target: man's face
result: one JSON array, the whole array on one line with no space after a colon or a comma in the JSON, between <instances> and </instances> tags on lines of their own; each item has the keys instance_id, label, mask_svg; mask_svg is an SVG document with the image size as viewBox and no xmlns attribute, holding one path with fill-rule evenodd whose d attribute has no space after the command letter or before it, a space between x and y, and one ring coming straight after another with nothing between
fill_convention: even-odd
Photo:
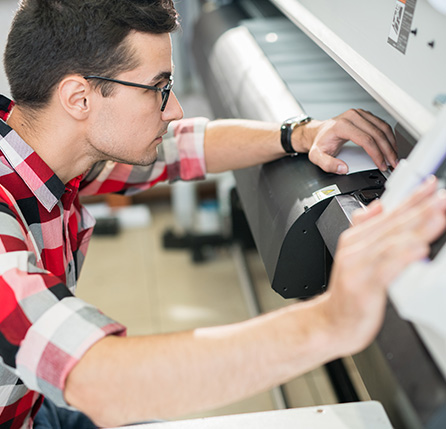
<instances>
[{"instance_id":1,"label":"man's face","mask_svg":"<svg viewBox=\"0 0 446 429\"><path fill-rule=\"evenodd\" d=\"M146 165L155 162L157 155L156 147L162 142L162 137L166 130L169 122L183 118L183 113L179 103L172 91L164 111L161 111L162 97L161 92L116 84L112 84L116 86L113 93L110 97L103 97L99 91L94 91L91 98L91 113L87 133L88 149L95 160L112 160L129 164ZM172 64L171 39L169 34L163 34L157 35L133 32L128 37L128 41L140 64L136 69L119 74L116 79L153 86L162 87L166 85L172 72Z\"/></svg>"}]
</instances>

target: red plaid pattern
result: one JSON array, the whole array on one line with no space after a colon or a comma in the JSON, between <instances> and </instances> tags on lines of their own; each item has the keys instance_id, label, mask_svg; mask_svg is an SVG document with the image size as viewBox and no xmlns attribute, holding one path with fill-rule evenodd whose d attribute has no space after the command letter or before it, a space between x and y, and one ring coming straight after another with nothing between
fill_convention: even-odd
<instances>
[{"instance_id":1,"label":"red plaid pattern","mask_svg":"<svg viewBox=\"0 0 446 429\"><path fill-rule=\"evenodd\" d=\"M90 195L111 192L130 194L146 189L163 180L186 180L202 178L205 174L203 147L204 131L208 120L201 118L180 121L172 124L160 148L158 160L148 167L133 166L109 162L98 163L84 176L75 178L64 185L38 155L4 122L14 104L5 97L0 96L0 372L0 427L5 428L32 428L32 422L44 395L60 406L67 406L62 395L66 377L88 348L108 334L125 335L125 327L107 317L97 309L73 296L94 225L94 219L79 202L79 195Z\"/></svg>"}]
</instances>

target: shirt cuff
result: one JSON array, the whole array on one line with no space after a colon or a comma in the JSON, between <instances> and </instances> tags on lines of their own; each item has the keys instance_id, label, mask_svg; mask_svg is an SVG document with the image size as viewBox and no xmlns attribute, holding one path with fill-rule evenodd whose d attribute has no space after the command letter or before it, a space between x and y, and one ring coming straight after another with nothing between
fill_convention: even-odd
<instances>
[{"instance_id":1,"label":"shirt cuff","mask_svg":"<svg viewBox=\"0 0 446 429\"><path fill-rule=\"evenodd\" d=\"M93 306L75 297L67 297L60 301L43 314L30 328L21 344L16 360L17 366L17 374L28 388L39 392L54 402L57 406L69 407L63 396L66 378L70 372L89 348L98 341L108 335L126 335L126 328L103 314Z\"/></svg>"},{"instance_id":2,"label":"shirt cuff","mask_svg":"<svg viewBox=\"0 0 446 429\"><path fill-rule=\"evenodd\" d=\"M167 168L168 180L171 182L178 180L193 180L205 178L206 170L204 154L204 137L209 118L198 117L172 122L165 137L163 138L162 148Z\"/></svg>"}]
</instances>

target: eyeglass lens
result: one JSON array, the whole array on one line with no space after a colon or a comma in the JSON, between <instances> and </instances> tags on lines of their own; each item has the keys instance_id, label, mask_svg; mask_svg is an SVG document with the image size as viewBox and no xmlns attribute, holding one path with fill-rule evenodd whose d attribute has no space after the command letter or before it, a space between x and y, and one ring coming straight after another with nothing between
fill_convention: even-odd
<instances>
[{"instance_id":1,"label":"eyeglass lens","mask_svg":"<svg viewBox=\"0 0 446 429\"><path fill-rule=\"evenodd\" d=\"M170 94L173 83L173 81L172 79L162 90L162 100L161 111L164 111L166 107Z\"/></svg>"}]
</instances>

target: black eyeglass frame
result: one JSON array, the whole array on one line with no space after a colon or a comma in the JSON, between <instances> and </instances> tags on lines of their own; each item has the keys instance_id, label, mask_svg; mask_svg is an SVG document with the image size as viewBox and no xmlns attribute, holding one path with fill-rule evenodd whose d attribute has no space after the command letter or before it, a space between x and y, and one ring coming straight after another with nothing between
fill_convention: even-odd
<instances>
[{"instance_id":1,"label":"black eyeglass frame","mask_svg":"<svg viewBox=\"0 0 446 429\"><path fill-rule=\"evenodd\" d=\"M165 86L161 88L154 86L152 86L141 84L125 81L115 79L106 77L93 75L85 76L84 75L84 79L97 79L111 82L116 83L127 86L140 88L144 89L151 90L162 93L162 98L161 111L164 112L166 106L170 95L171 90L173 86L174 82L173 76L171 75L168 82Z\"/></svg>"}]
</instances>

